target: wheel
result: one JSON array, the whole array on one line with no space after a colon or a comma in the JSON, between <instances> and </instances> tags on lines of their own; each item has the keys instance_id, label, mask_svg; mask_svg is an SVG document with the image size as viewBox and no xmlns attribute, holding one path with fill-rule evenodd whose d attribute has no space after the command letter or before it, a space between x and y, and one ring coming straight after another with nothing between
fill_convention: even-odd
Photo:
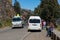
<instances>
[{"instance_id":1,"label":"wheel","mask_svg":"<svg viewBox=\"0 0 60 40\"><path fill-rule=\"evenodd\" d=\"M28 32L30 31L29 29Z\"/></svg>"},{"instance_id":2,"label":"wheel","mask_svg":"<svg viewBox=\"0 0 60 40\"><path fill-rule=\"evenodd\" d=\"M11 28L14 29L14 27Z\"/></svg>"},{"instance_id":3,"label":"wheel","mask_svg":"<svg viewBox=\"0 0 60 40\"><path fill-rule=\"evenodd\" d=\"M41 33L41 30L40 31Z\"/></svg>"},{"instance_id":4,"label":"wheel","mask_svg":"<svg viewBox=\"0 0 60 40\"><path fill-rule=\"evenodd\" d=\"M24 28L24 24L22 24L22 28Z\"/></svg>"},{"instance_id":5,"label":"wheel","mask_svg":"<svg viewBox=\"0 0 60 40\"><path fill-rule=\"evenodd\" d=\"M41 32L41 30L37 30L40 32Z\"/></svg>"}]
</instances>

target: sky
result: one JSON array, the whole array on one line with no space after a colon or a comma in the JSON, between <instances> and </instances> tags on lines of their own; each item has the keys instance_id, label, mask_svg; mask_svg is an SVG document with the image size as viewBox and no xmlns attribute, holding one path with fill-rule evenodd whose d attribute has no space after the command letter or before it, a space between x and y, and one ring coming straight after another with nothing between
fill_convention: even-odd
<instances>
[{"instance_id":1,"label":"sky","mask_svg":"<svg viewBox=\"0 0 60 40\"><path fill-rule=\"evenodd\" d=\"M59 5L60 4L60 0L58 0Z\"/></svg>"},{"instance_id":2,"label":"sky","mask_svg":"<svg viewBox=\"0 0 60 40\"><path fill-rule=\"evenodd\" d=\"M40 0L17 0L20 4L21 8L26 9L28 9L34 11L34 8L38 6L40 4ZM13 6L15 1L13 0L12 0L12 4ZM60 4L60 0L58 0L59 5Z\"/></svg>"},{"instance_id":3,"label":"sky","mask_svg":"<svg viewBox=\"0 0 60 40\"><path fill-rule=\"evenodd\" d=\"M34 10L35 6L36 8L38 4L39 6L40 0L17 0L20 4L21 8L27 9ZM12 0L12 6L14 4L14 0Z\"/></svg>"}]
</instances>

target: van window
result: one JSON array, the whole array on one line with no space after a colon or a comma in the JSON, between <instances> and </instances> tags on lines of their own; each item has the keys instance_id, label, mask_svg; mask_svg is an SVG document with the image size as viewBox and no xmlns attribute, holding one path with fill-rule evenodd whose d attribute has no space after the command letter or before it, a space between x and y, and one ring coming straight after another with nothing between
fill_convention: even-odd
<instances>
[{"instance_id":1,"label":"van window","mask_svg":"<svg viewBox=\"0 0 60 40\"><path fill-rule=\"evenodd\" d=\"M40 23L40 20L38 19L30 19L29 22L32 23Z\"/></svg>"},{"instance_id":2,"label":"van window","mask_svg":"<svg viewBox=\"0 0 60 40\"><path fill-rule=\"evenodd\" d=\"M12 21L20 21L22 19L18 18L13 18Z\"/></svg>"}]
</instances>

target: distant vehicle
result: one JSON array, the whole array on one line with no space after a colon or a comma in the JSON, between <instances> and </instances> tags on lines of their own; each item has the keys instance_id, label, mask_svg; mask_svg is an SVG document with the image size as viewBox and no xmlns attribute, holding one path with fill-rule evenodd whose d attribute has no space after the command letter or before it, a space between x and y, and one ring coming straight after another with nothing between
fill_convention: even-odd
<instances>
[{"instance_id":1,"label":"distant vehicle","mask_svg":"<svg viewBox=\"0 0 60 40\"><path fill-rule=\"evenodd\" d=\"M20 16L14 16L12 19L12 28L15 27L23 27L23 23L24 25L23 21L24 22L21 18Z\"/></svg>"},{"instance_id":2,"label":"distant vehicle","mask_svg":"<svg viewBox=\"0 0 60 40\"><path fill-rule=\"evenodd\" d=\"M38 16L30 16L29 20L28 21L28 31L33 30L40 30L40 32L42 28L41 27L41 18Z\"/></svg>"}]
</instances>

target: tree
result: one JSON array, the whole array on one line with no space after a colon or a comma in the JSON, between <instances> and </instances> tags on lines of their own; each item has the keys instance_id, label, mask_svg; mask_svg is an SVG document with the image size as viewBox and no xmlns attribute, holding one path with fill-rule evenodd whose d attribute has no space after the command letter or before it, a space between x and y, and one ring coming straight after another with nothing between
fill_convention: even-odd
<instances>
[{"instance_id":1,"label":"tree","mask_svg":"<svg viewBox=\"0 0 60 40\"><path fill-rule=\"evenodd\" d=\"M35 8L34 12L35 14L33 15L38 15L38 8Z\"/></svg>"},{"instance_id":2,"label":"tree","mask_svg":"<svg viewBox=\"0 0 60 40\"><path fill-rule=\"evenodd\" d=\"M60 13L58 12L59 6L58 1L56 0L40 0L41 2L37 7L34 12L35 12L34 15L35 13L36 15L36 11L38 15L43 19L47 21L52 21L53 19L53 21L57 18L59 18L58 14L59 16ZM59 11L60 11L60 10L59 9Z\"/></svg>"},{"instance_id":3,"label":"tree","mask_svg":"<svg viewBox=\"0 0 60 40\"><path fill-rule=\"evenodd\" d=\"M16 0L15 1L14 5L14 9L17 15L18 13L20 15L21 10L19 2Z\"/></svg>"}]
</instances>

